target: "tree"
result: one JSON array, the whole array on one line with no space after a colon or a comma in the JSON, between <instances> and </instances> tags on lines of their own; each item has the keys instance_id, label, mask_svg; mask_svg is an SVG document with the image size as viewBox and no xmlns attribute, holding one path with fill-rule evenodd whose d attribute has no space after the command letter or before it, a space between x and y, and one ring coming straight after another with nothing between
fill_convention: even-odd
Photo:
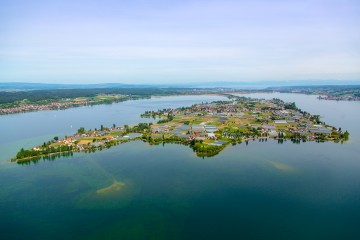
<instances>
[{"instance_id":1,"label":"tree","mask_svg":"<svg viewBox=\"0 0 360 240\"><path fill-rule=\"evenodd\" d=\"M56 141L58 141L59 137L58 139L58 136L55 136L54 139Z\"/></svg>"},{"instance_id":2,"label":"tree","mask_svg":"<svg viewBox=\"0 0 360 240\"><path fill-rule=\"evenodd\" d=\"M78 130L79 135L80 134L83 134L85 131L84 127L80 127Z\"/></svg>"},{"instance_id":3,"label":"tree","mask_svg":"<svg viewBox=\"0 0 360 240\"><path fill-rule=\"evenodd\" d=\"M128 125L124 125L125 134L126 133L130 132L129 131L129 126Z\"/></svg>"},{"instance_id":4,"label":"tree","mask_svg":"<svg viewBox=\"0 0 360 240\"><path fill-rule=\"evenodd\" d=\"M286 105L284 106L286 110L287 109L297 110L297 108L295 102L293 102L291 103L284 104Z\"/></svg>"}]
</instances>

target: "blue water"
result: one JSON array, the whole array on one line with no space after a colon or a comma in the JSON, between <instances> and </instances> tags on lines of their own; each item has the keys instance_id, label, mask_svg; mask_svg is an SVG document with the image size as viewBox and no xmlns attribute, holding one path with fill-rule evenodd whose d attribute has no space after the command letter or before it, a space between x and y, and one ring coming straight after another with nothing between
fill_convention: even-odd
<instances>
[{"instance_id":1,"label":"blue water","mask_svg":"<svg viewBox=\"0 0 360 240\"><path fill-rule=\"evenodd\" d=\"M130 125L142 122L151 122L151 119L141 118L139 115L149 110L156 110L166 108L175 108L208 101L225 100L228 98L217 96L174 96L172 97L154 97L150 99L135 100L105 105L87 106L56 111L43 111L0 116L0 162L10 159L21 147L30 148L49 140L56 136L61 137L75 133L81 127L88 129L100 128L101 125L108 126L115 124L119 126L126 124Z\"/></svg>"},{"instance_id":2,"label":"blue water","mask_svg":"<svg viewBox=\"0 0 360 240\"><path fill-rule=\"evenodd\" d=\"M295 102L302 109L312 113L319 113L327 123L349 130L351 139L343 144L310 142L298 144L287 142L280 144L274 141L262 142L256 141L229 147L215 157L202 159L197 157L188 146L172 144L152 146L142 142L133 142L91 154L77 153L72 157L62 158L51 161L42 161L29 165L19 165L2 160L0 167L0 239L222 239L359 239L360 233L360 150L359 146L360 128L357 123L360 116L360 102L348 102L319 101L313 96L293 94L263 94L255 96L270 98L276 97ZM0 150L2 159L21 146L34 144L34 140L45 139L54 135L69 134L79 127L92 128L105 125L142 122L138 115L145 110L180 106L208 100L203 97L190 96L153 99L58 111L30 113L0 117L1 130L10 140L2 142ZM123 184L121 190L117 191L113 184L114 180Z\"/></svg>"}]
</instances>

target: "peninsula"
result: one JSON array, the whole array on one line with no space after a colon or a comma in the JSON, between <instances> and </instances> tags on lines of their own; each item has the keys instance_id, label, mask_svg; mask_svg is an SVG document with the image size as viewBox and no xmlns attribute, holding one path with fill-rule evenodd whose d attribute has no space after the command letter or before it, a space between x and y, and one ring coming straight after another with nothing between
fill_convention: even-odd
<instances>
[{"instance_id":1,"label":"peninsula","mask_svg":"<svg viewBox=\"0 0 360 240\"><path fill-rule=\"evenodd\" d=\"M98 129L88 129L81 128L74 134L63 138L55 137L51 140L29 150L21 149L12 160L19 163L24 163L42 158L49 159L82 151L87 152L92 152L130 141L141 140L150 144L173 143L188 145L200 157L210 157L218 154L229 144L233 145L252 140L265 141L272 138L280 143L289 140L295 143L310 141L321 142L328 141L341 142L349 140L349 132L322 122L319 115L313 115L296 107L295 103L287 103L279 99L265 100L228 95L229 101L204 102L187 107L163 109L155 111L147 111L142 114L141 118L154 118L154 123L140 123L134 126L116 126L106 127L102 126Z\"/></svg>"}]
</instances>

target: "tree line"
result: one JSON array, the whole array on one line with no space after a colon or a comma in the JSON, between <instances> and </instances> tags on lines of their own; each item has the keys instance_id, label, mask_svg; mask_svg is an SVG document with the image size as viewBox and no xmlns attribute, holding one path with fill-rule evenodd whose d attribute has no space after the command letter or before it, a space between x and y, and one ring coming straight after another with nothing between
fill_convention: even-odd
<instances>
[{"instance_id":1,"label":"tree line","mask_svg":"<svg viewBox=\"0 0 360 240\"><path fill-rule=\"evenodd\" d=\"M179 94L186 93L190 89L175 88L171 89L153 88L97 88L95 89L62 89L40 90L27 91L9 92L1 92L0 97L0 104L5 104L14 103L26 99L31 102L35 102L47 100L51 100L55 101L68 98L89 97L87 98L95 97L100 94L115 94L128 95L145 96L143 97L154 95L166 95Z\"/></svg>"}]
</instances>

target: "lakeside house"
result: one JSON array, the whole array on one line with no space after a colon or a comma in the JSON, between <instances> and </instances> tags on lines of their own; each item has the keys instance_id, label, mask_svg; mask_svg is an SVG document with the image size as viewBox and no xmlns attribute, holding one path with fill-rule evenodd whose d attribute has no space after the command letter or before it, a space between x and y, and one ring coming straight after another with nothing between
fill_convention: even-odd
<instances>
[{"instance_id":1,"label":"lakeside house","mask_svg":"<svg viewBox=\"0 0 360 240\"><path fill-rule=\"evenodd\" d=\"M270 137L277 137L278 136L278 132L275 130L271 130L267 132Z\"/></svg>"}]
</instances>

